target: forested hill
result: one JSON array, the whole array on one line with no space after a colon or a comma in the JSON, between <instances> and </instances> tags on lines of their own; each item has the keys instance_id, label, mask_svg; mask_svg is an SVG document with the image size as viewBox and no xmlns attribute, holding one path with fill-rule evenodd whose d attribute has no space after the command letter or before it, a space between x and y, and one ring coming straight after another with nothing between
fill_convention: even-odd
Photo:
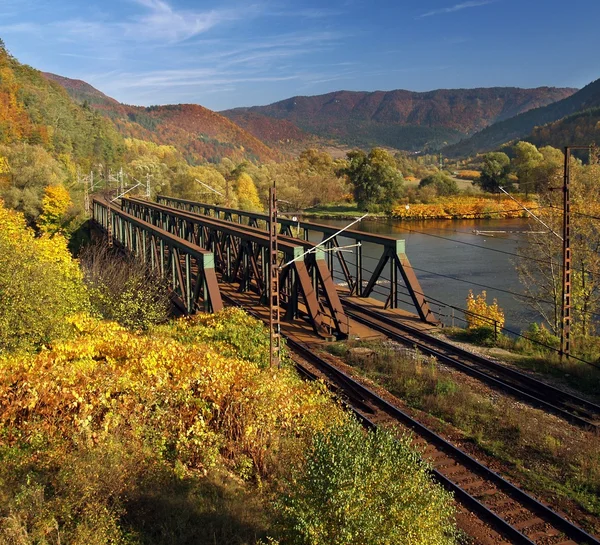
<instances>
[{"instance_id":1,"label":"forested hill","mask_svg":"<svg viewBox=\"0 0 600 545\"><path fill-rule=\"evenodd\" d=\"M557 148L560 148L566 145L581 145L585 146L594 143L600 143L600 107L595 107L581 111L566 117L556 122L540 127L536 127L526 139L528 141L539 147L550 145Z\"/></svg>"},{"instance_id":2,"label":"forested hill","mask_svg":"<svg viewBox=\"0 0 600 545\"><path fill-rule=\"evenodd\" d=\"M594 113L594 109L600 107L600 80L596 80L569 97L544 107L534 109L510 119L494 124L465 140L444 149L444 153L450 156L469 156L478 153L492 150L508 142L518 139L526 139L540 145L551 145L559 147L563 145L581 143L589 144L593 140L593 136L598 133L598 129L592 120L596 115L596 121L600 120L598 112ZM547 124L554 123L566 117L565 121L545 128Z\"/></svg>"},{"instance_id":3,"label":"forested hill","mask_svg":"<svg viewBox=\"0 0 600 545\"><path fill-rule=\"evenodd\" d=\"M115 124L122 135L154 142L160 144L172 145L179 149L191 164L207 161L217 162L225 156L238 161L246 159L263 161L277 158L279 154L257 138L223 116L199 105L189 104L144 107L125 105L107 96L85 82L45 73L46 78L56 82L65 88L74 100L95 110L110 118Z\"/></svg>"},{"instance_id":4,"label":"forested hill","mask_svg":"<svg viewBox=\"0 0 600 545\"><path fill-rule=\"evenodd\" d=\"M313 147L319 143L319 139L314 135L304 131L290 121L283 119L279 119L254 112L246 111L230 110L226 115L230 120L268 145L273 146L279 149L290 150L299 149L300 151L309 147Z\"/></svg>"},{"instance_id":5,"label":"forested hill","mask_svg":"<svg viewBox=\"0 0 600 545\"><path fill-rule=\"evenodd\" d=\"M573 94L577 90L571 89L542 87L537 89L493 88L442 90L421 93L402 90L369 92L342 91L316 96L293 97L270 105L228 110L220 112L249 130L254 130L246 121L248 113L289 121L304 131L345 144L362 146L385 145L396 148L413 150L439 147L445 143L452 143L495 122L510 118L528 110L549 104ZM256 116L252 122L256 126Z\"/></svg>"},{"instance_id":6,"label":"forested hill","mask_svg":"<svg viewBox=\"0 0 600 545\"><path fill-rule=\"evenodd\" d=\"M68 168L75 163L84 168L88 168L93 164L101 163L111 166L119 162L123 147L123 139L110 121L103 119L98 113L84 109L77 105L61 87L43 77L42 73L28 66L21 64L2 47L0 47L0 145L6 148L0 154L6 157L9 152L8 147L24 144L38 145Z\"/></svg>"}]
</instances>

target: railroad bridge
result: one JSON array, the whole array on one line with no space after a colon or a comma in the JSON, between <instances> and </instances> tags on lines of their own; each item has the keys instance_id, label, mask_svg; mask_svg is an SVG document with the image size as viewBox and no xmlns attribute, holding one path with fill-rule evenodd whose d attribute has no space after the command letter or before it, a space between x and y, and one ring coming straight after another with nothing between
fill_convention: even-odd
<instances>
[{"instance_id":1,"label":"railroad bridge","mask_svg":"<svg viewBox=\"0 0 600 545\"><path fill-rule=\"evenodd\" d=\"M168 279L174 301L183 312L191 314L197 311L216 311L223 307L222 292L253 295L253 299L246 298L243 304L257 306L266 305L269 299L269 216L159 195L157 202L135 198L120 198L120 205L98 198L93 199L93 218L95 225L108 235L110 242L146 261L149 267ZM351 332L351 322L343 307L348 304L372 301L371 296L378 294L382 309L399 309L399 302L410 305L415 318L426 324L438 324L405 253L404 241L349 229L340 232L331 226L279 217L279 300L287 322L306 320L320 337L346 338ZM375 267L371 270L364 264L363 245L369 245L379 256ZM399 300L401 291L409 296L408 300Z\"/></svg>"}]
</instances>

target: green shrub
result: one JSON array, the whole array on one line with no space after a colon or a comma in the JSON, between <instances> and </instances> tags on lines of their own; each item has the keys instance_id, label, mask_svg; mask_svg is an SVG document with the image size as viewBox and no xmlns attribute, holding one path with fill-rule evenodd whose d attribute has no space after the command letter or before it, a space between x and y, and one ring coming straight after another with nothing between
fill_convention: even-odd
<instances>
[{"instance_id":1,"label":"green shrub","mask_svg":"<svg viewBox=\"0 0 600 545\"><path fill-rule=\"evenodd\" d=\"M221 353L225 356L237 356L256 364L262 368L268 367L270 355L269 348L270 340L269 331L262 322L238 308L227 308L216 314L199 314L177 322L168 326L171 335L179 341L186 343L218 343L221 347ZM284 342L282 342L282 360L286 360L287 350Z\"/></svg>"},{"instance_id":2,"label":"green shrub","mask_svg":"<svg viewBox=\"0 0 600 545\"><path fill-rule=\"evenodd\" d=\"M455 543L455 528L451 496L431 481L427 466L412 447L408 436L397 440L391 433L381 430L365 433L355 420L326 433L319 433L314 438L304 466L294 472L287 493L278 504L289 543L297 545L438 545Z\"/></svg>"},{"instance_id":3,"label":"green shrub","mask_svg":"<svg viewBox=\"0 0 600 545\"><path fill-rule=\"evenodd\" d=\"M524 333L525 338L519 339L518 344L522 350L535 352L546 351L546 347L550 347L556 349L560 348L560 340L558 336L554 335L542 324L532 323Z\"/></svg>"},{"instance_id":4,"label":"green shrub","mask_svg":"<svg viewBox=\"0 0 600 545\"><path fill-rule=\"evenodd\" d=\"M438 196L448 196L460 193L458 186L455 180L450 177L446 172L437 172L422 179L419 184L419 189L424 189L429 186L434 187Z\"/></svg>"}]
</instances>

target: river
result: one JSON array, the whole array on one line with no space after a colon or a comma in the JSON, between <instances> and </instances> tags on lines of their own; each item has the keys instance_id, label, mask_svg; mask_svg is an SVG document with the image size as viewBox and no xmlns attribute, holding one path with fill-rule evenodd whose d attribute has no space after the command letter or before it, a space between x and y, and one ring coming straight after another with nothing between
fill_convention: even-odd
<instances>
[{"instance_id":1,"label":"river","mask_svg":"<svg viewBox=\"0 0 600 545\"><path fill-rule=\"evenodd\" d=\"M507 329L519 332L531 323L540 319L536 312L507 292L522 293L522 289L514 263L520 259L501 252L516 254L518 245L527 245L529 225L525 219L448 220L430 220L418 222L371 221L367 219L352 228L363 231L406 240L406 253L429 300L436 300L465 309L465 301L470 288L475 294L486 289L488 303L495 298L505 313ZM452 310L442 305L431 302L431 309L442 316L444 323L450 325L453 321ZM362 250L372 270L375 265L374 259L380 256L367 243ZM318 222L341 227L347 225L349 221L319 219ZM454 310L454 321L457 326L464 326L463 314ZM353 255L348 255L349 262L353 262Z\"/></svg>"}]
</instances>

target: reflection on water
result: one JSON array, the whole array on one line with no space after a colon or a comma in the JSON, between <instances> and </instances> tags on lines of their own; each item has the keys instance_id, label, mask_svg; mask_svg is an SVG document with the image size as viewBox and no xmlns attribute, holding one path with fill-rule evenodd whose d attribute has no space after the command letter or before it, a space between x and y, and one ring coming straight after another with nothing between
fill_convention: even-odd
<instances>
[{"instance_id":1,"label":"reflection on water","mask_svg":"<svg viewBox=\"0 0 600 545\"><path fill-rule=\"evenodd\" d=\"M437 300L463 309L470 288L476 294L486 288L489 303L495 298L506 313L506 328L517 331L526 328L528 324L539 319L538 315L508 292L522 293L522 289L514 265L519 258L502 253L516 254L518 245L527 245L528 220L516 219L491 219L487 220L430 220L419 222L364 221L352 228L363 231L406 240L406 252L434 312L444 315L444 323L452 323L452 310L432 301ZM364 244L363 249L365 267L373 270L381 254L371 244ZM319 222L342 227L350 222L337 220L319 220ZM462 312L454 311L456 325L464 325ZM354 253L345 256L350 263L354 263ZM341 244L353 244L349 239L340 239ZM492 285L495 289L483 287ZM336 278L340 273L336 270Z\"/></svg>"}]
</instances>

